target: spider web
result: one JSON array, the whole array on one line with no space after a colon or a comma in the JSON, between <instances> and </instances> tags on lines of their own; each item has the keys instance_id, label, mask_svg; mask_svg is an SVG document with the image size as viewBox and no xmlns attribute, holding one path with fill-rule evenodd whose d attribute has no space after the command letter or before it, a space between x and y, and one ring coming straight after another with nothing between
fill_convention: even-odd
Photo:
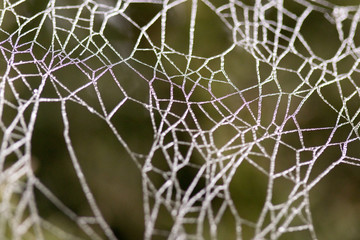
<instances>
[{"instance_id":1,"label":"spider web","mask_svg":"<svg viewBox=\"0 0 360 240\"><path fill-rule=\"evenodd\" d=\"M300 236L304 239L317 239L310 203L310 191L338 165L359 166L359 82L360 43L359 26L360 6L339 6L329 2L300 0L288 1L249 1L177 0L173 1L141 0L128 1L2 0L0 4L0 73L0 124L1 128L0 169L0 236L4 239L118 239L104 215L81 162L81 150L75 147L71 106L76 105L107 126L116 143L138 168L142 185L142 206L144 221L144 239L275 239ZM69 206L37 175L33 150L33 137L41 127L37 125L39 112L47 106L61 119L62 143L65 147L90 210L89 214L78 213ZM44 216L40 209L40 196L53 205L77 227L77 231L70 230ZM122 120L132 111L137 111L135 125L133 134L124 132L127 126Z\"/></svg>"}]
</instances>

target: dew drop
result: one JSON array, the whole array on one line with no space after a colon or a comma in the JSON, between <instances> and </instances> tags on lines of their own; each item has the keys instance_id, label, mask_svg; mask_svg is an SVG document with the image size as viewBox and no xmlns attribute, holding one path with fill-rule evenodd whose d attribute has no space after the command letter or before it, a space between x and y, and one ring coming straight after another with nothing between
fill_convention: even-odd
<instances>
[{"instance_id":1,"label":"dew drop","mask_svg":"<svg viewBox=\"0 0 360 240\"><path fill-rule=\"evenodd\" d=\"M345 20L348 16L348 10L346 8L342 7L335 7L332 13L332 14L334 17L336 21L341 22Z\"/></svg>"},{"instance_id":2,"label":"dew drop","mask_svg":"<svg viewBox=\"0 0 360 240\"><path fill-rule=\"evenodd\" d=\"M92 113L96 112L95 111L92 107L88 107L88 110Z\"/></svg>"}]
</instances>

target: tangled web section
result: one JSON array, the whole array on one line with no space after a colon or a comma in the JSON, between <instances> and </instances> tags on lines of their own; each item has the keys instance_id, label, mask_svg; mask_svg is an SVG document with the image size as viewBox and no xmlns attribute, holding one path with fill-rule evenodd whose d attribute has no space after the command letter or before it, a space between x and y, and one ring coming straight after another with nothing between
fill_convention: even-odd
<instances>
[{"instance_id":1,"label":"tangled web section","mask_svg":"<svg viewBox=\"0 0 360 240\"><path fill-rule=\"evenodd\" d=\"M126 1L94 0L75 1L65 0L1 0L0 8L0 239L122 239L115 226L128 220L113 220L126 217L103 206L115 195L123 199L131 198L130 194L118 188L109 189L102 179L90 174L115 156L104 150L92 156L85 154L92 149L86 142L95 142L97 149L109 144L120 151L109 171L128 178L124 185L138 180L142 198L134 203L141 212L141 238L153 239L319 239L318 215L314 215L311 198L316 186L325 180L335 168L345 165L354 168L359 167L360 77L360 7L353 5L337 5L324 0L223 1L209 0L130 0ZM78 190L76 194L57 191L54 182L70 181L61 166L74 173L72 179ZM136 174L126 174L127 170L116 169L117 163L124 167L127 162L135 166ZM82 199L85 212L68 200L74 194ZM48 136L47 127L56 129L59 134L41 142L41 136ZM60 155L47 153L56 150L44 149L52 144L63 151ZM90 171L89 162L97 162Z\"/></svg>"}]
</instances>

